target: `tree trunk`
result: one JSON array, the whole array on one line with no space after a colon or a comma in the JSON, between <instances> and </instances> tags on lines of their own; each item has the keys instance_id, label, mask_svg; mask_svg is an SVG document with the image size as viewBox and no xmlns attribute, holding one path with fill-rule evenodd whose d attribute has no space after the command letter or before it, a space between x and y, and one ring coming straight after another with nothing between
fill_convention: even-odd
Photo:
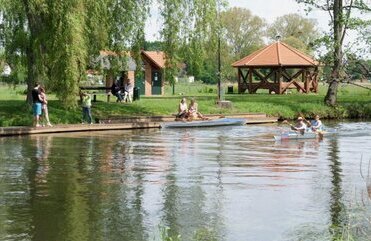
<instances>
[{"instance_id":1,"label":"tree trunk","mask_svg":"<svg viewBox=\"0 0 371 241\"><path fill-rule=\"evenodd\" d=\"M337 101L337 93L339 82L337 79L333 78L330 83L328 89L325 99L325 104L329 106L335 106Z\"/></svg>"},{"instance_id":2,"label":"tree trunk","mask_svg":"<svg viewBox=\"0 0 371 241\"><path fill-rule=\"evenodd\" d=\"M28 47L27 52L27 67L28 71L27 82L27 102L30 106L32 103L32 89L33 89L36 82L37 82L38 74L36 60L36 55L32 47ZM32 45L31 42L30 45Z\"/></svg>"},{"instance_id":3,"label":"tree trunk","mask_svg":"<svg viewBox=\"0 0 371 241\"><path fill-rule=\"evenodd\" d=\"M333 13L333 18L334 20L333 25L334 37L333 41L334 47L334 54L333 52L334 64L332 70L331 82L330 82L328 90L325 99L325 105L335 106L337 101L337 89L339 84L340 76L340 72L342 65L342 56L343 58L342 49L342 37L344 25L343 22L343 0L334 0Z\"/></svg>"},{"instance_id":4,"label":"tree trunk","mask_svg":"<svg viewBox=\"0 0 371 241\"><path fill-rule=\"evenodd\" d=\"M31 105L32 103L32 90L36 82L39 81L40 73L41 73L40 68L37 63L37 58L38 54L37 54L40 49L40 45L38 45L36 39L37 39L37 35L40 31L40 29L43 24L39 16L32 12L30 5L30 1L24 0L23 2L25 7L30 35L28 41L28 45L26 50L27 58L27 68L28 72L27 79L27 103Z\"/></svg>"}]
</instances>

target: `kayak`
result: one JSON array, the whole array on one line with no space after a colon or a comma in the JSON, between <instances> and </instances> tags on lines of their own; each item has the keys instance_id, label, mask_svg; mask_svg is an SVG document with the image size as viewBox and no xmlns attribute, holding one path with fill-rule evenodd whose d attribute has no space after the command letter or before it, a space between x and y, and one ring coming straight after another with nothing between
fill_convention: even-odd
<instances>
[{"instance_id":1,"label":"kayak","mask_svg":"<svg viewBox=\"0 0 371 241\"><path fill-rule=\"evenodd\" d=\"M211 120L191 121L177 121L173 122L163 123L161 125L162 128L186 128L205 127L209 127L228 126L232 126L245 125L247 121L246 119L240 118L221 118L219 119Z\"/></svg>"},{"instance_id":2,"label":"kayak","mask_svg":"<svg viewBox=\"0 0 371 241\"><path fill-rule=\"evenodd\" d=\"M295 132L287 132L283 133L280 135L274 136L274 138L276 141L285 140L289 140L308 139L313 139L320 138L324 136L330 136L336 134L336 130L325 130L327 131L313 132L306 132L303 134L302 134Z\"/></svg>"}]
</instances>

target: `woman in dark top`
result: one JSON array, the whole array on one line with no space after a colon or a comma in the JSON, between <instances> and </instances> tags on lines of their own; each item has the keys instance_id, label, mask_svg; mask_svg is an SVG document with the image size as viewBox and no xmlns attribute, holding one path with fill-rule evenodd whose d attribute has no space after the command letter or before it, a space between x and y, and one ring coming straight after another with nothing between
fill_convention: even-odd
<instances>
[{"instance_id":1,"label":"woman in dark top","mask_svg":"<svg viewBox=\"0 0 371 241\"><path fill-rule=\"evenodd\" d=\"M118 97L117 98L116 102L122 102L123 98L121 94L121 92L120 88L116 83L115 81L111 87L111 92L114 96Z\"/></svg>"},{"instance_id":2,"label":"woman in dark top","mask_svg":"<svg viewBox=\"0 0 371 241\"><path fill-rule=\"evenodd\" d=\"M42 101L40 95L40 89L39 91L40 84L36 83L34 88L32 91L33 108L34 124L35 127L40 127L39 120L42 113Z\"/></svg>"}]
</instances>

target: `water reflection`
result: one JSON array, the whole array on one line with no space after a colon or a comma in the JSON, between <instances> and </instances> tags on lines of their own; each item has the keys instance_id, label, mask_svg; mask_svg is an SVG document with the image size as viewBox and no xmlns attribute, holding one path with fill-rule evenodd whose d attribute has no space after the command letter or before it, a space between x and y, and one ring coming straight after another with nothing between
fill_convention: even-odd
<instances>
[{"instance_id":1,"label":"water reflection","mask_svg":"<svg viewBox=\"0 0 371 241\"><path fill-rule=\"evenodd\" d=\"M337 139L331 139L329 142L329 158L330 164L331 180L332 186L330 192L330 210L329 210L331 217L331 221L330 232L333 232L333 240L337 240L341 237L343 224L346 223L346 211L343 203L342 202L342 174L341 163L339 157L339 151L338 146Z\"/></svg>"},{"instance_id":2,"label":"water reflection","mask_svg":"<svg viewBox=\"0 0 371 241\"><path fill-rule=\"evenodd\" d=\"M360 169L360 173L365 182L366 186L367 194L369 199L371 200L371 157L370 160L368 162L367 167L364 169L366 170L364 174L363 156L362 158L361 156Z\"/></svg>"},{"instance_id":3,"label":"water reflection","mask_svg":"<svg viewBox=\"0 0 371 241\"><path fill-rule=\"evenodd\" d=\"M356 131L345 136L317 140L274 142L271 137L278 128L274 126L254 126L192 130L157 130L126 132L77 133L0 139L0 240L159 240L159 227L170 227L169 235L174 237L180 234L183 240L192 240L196 237L212 237L216 240L273 240L327 240L335 239L340 236L341 227L348 223L347 217L353 212L348 203L355 195L355 190L366 192L370 182L367 167L363 167L363 178L360 174L359 154L370 157L371 129L370 124L354 123ZM338 125L342 129L352 130L351 123ZM363 126L359 130L363 135L357 135L358 126Z\"/></svg>"}]
</instances>

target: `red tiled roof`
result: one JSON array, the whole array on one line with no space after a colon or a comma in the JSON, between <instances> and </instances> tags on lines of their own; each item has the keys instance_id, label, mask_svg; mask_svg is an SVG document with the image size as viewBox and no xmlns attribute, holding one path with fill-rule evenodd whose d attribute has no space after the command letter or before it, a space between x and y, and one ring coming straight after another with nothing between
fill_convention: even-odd
<instances>
[{"instance_id":1,"label":"red tiled roof","mask_svg":"<svg viewBox=\"0 0 371 241\"><path fill-rule=\"evenodd\" d=\"M142 51L142 54L154 64L159 68L161 68L161 69L165 68L165 61L166 61L165 57L165 53L161 51Z\"/></svg>"},{"instance_id":2,"label":"red tiled roof","mask_svg":"<svg viewBox=\"0 0 371 241\"><path fill-rule=\"evenodd\" d=\"M255 52L232 64L233 67L258 66L256 67L263 66L316 66L320 64L310 57L296 49L284 43L280 42L276 42L269 45Z\"/></svg>"}]
</instances>

